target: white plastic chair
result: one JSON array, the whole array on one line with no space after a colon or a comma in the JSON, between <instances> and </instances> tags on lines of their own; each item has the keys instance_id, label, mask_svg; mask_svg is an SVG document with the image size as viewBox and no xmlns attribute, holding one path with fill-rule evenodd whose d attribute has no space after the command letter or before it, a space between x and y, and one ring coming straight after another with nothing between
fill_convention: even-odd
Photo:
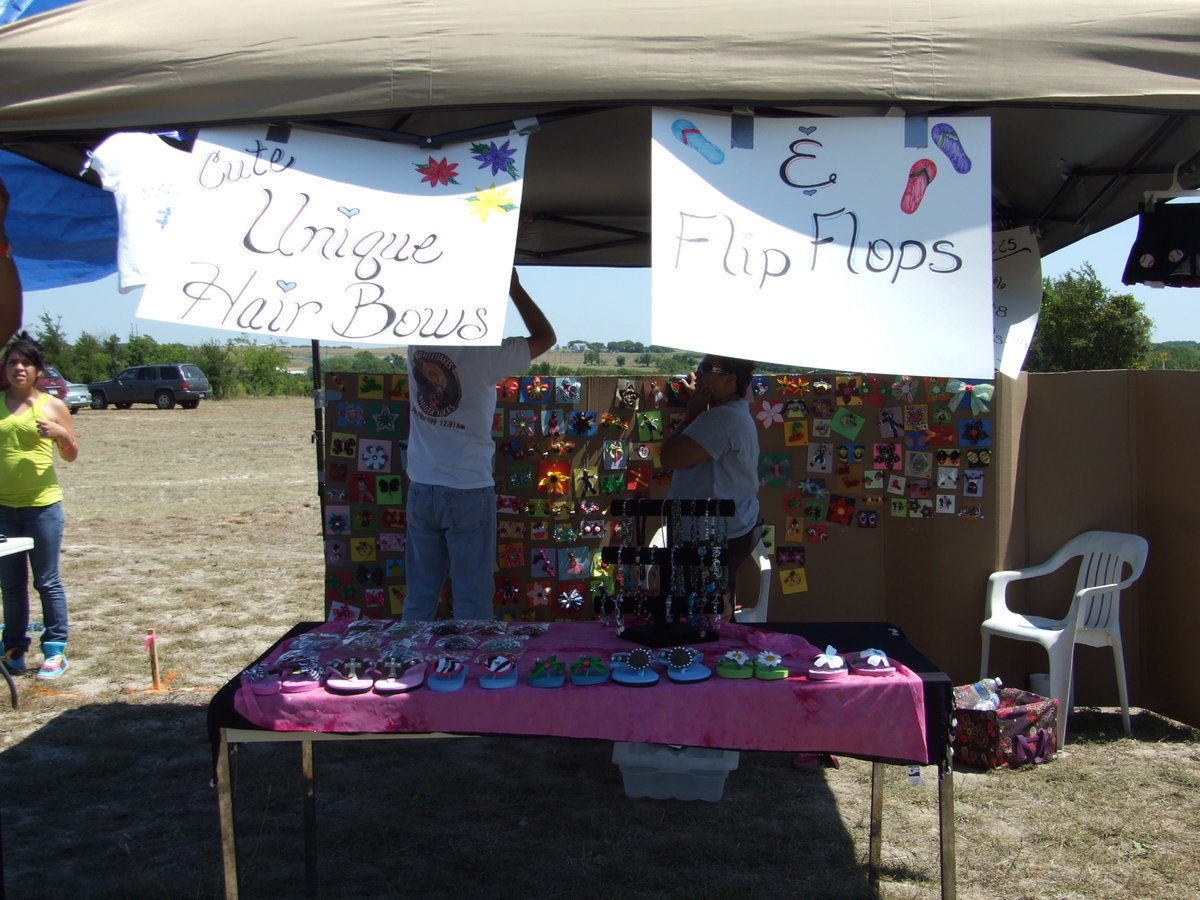
<instances>
[{"instance_id":1,"label":"white plastic chair","mask_svg":"<svg viewBox=\"0 0 1200 900\"><path fill-rule=\"evenodd\" d=\"M1058 700L1057 745L1060 749L1065 743L1068 706L1072 685L1075 644L1112 648L1125 733L1131 734L1128 694L1120 628L1120 595L1143 573L1148 553L1148 541L1137 535L1093 530L1073 537L1044 563L1023 569L995 572L990 576L987 591L987 616L982 625L981 679L988 676L990 638L996 636L1035 642L1044 647L1049 655L1050 695ZM1077 556L1081 558L1075 589L1068 613L1060 619L1020 614L1009 609L1005 593L1010 583L1052 573Z\"/></svg>"},{"instance_id":2,"label":"white plastic chair","mask_svg":"<svg viewBox=\"0 0 1200 900\"><path fill-rule=\"evenodd\" d=\"M770 558L761 537L751 552L750 557L758 567L760 575L759 592L755 606L737 606L735 612L735 620L739 623L763 623L767 621L772 569Z\"/></svg>"}]
</instances>

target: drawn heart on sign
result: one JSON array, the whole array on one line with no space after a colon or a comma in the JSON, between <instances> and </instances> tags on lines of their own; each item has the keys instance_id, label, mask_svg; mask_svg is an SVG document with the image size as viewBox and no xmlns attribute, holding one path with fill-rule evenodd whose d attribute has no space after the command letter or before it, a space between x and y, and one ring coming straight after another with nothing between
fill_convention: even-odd
<instances>
[{"instance_id":1,"label":"drawn heart on sign","mask_svg":"<svg viewBox=\"0 0 1200 900\"><path fill-rule=\"evenodd\" d=\"M361 211L357 208L350 208L343 206L339 206L338 211L347 217L352 218Z\"/></svg>"},{"instance_id":2,"label":"drawn heart on sign","mask_svg":"<svg viewBox=\"0 0 1200 900\"><path fill-rule=\"evenodd\" d=\"M279 280L277 280L276 284L284 293L289 292L297 286L295 282Z\"/></svg>"},{"instance_id":3,"label":"drawn heart on sign","mask_svg":"<svg viewBox=\"0 0 1200 900\"><path fill-rule=\"evenodd\" d=\"M797 130L802 133L806 135L810 135L816 130L817 126L798 126Z\"/></svg>"},{"instance_id":4,"label":"drawn heart on sign","mask_svg":"<svg viewBox=\"0 0 1200 900\"><path fill-rule=\"evenodd\" d=\"M816 189L806 189L801 192L807 196L812 196L817 193Z\"/></svg>"}]
</instances>

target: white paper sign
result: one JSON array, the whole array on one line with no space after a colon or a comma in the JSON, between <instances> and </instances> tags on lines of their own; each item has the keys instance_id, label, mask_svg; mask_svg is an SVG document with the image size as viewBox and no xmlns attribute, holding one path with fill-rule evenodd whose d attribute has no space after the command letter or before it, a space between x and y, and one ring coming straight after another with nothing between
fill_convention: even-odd
<instances>
[{"instance_id":1,"label":"white paper sign","mask_svg":"<svg viewBox=\"0 0 1200 900\"><path fill-rule=\"evenodd\" d=\"M990 120L983 118L931 118L922 130L923 148L905 147L905 120L898 118L754 119L752 149L731 146L731 118L656 109L652 126L653 220L653 343L804 367L938 376L993 377Z\"/></svg>"},{"instance_id":2,"label":"white paper sign","mask_svg":"<svg viewBox=\"0 0 1200 900\"><path fill-rule=\"evenodd\" d=\"M263 126L202 131L190 155L187 177L168 210L169 258L151 272L137 313L141 317L268 336L348 342L491 345L501 342L521 199L527 139L522 136L446 146L434 151L294 129L283 143L269 140Z\"/></svg>"},{"instance_id":3,"label":"white paper sign","mask_svg":"<svg viewBox=\"0 0 1200 900\"><path fill-rule=\"evenodd\" d=\"M1012 379L1019 376L1036 329L1042 296L1042 276L1039 247L1030 228L1024 227L993 234L993 291L995 368Z\"/></svg>"}]
</instances>

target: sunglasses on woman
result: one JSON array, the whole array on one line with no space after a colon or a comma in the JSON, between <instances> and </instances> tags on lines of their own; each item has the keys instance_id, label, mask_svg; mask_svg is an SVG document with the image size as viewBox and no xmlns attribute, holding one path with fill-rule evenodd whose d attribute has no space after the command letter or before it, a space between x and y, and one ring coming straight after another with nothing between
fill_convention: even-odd
<instances>
[{"instance_id":1,"label":"sunglasses on woman","mask_svg":"<svg viewBox=\"0 0 1200 900\"><path fill-rule=\"evenodd\" d=\"M696 370L698 373L705 374L716 374L723 375L731 373L714 365L713 363L706 361L702 361L697 365Z\"/></svg>"}]
</instances>

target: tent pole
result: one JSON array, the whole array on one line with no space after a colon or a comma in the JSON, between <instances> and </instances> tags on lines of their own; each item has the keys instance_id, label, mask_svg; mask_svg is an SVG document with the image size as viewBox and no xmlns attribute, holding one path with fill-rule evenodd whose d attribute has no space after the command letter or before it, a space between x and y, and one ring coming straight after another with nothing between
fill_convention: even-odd
<instances>
[{"instance_id":1,"label":"tent pole","mask_svg":"<svg viewBox=\"0 0 1200 900\"><path fill-rule=\"evenodd\" d=\"M323 531L325 518L325 494L324 485L325 481L324 458L324 400L320 359L320 341L313 339L311 343L314 413L314 430L311 438L315 446L318 494L321 518L321 526Z\"/></svg>"}]
</instances>

